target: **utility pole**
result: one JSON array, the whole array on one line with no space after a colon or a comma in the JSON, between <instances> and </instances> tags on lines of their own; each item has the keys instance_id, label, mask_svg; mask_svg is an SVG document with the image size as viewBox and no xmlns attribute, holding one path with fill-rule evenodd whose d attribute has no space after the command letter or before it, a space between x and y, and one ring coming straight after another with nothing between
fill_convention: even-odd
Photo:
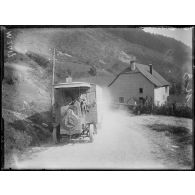
<instances>
[{"instance_id":1,"label":"utility pole","mask_svg":"<svg viewBox=\"0 0 195 195\"><path fill-rule=\"evenodd\" d=\"M53 52L52 67L52 91L51 98L52 96L51 100L52 108L51 106L52 110L52 116L53 130L53 134L52 132L53 136L53 139L54 143L57 143L57 137L56 133L57 134L56 124L55 124L56 122L54 114L55 114L54 111L54 92L55 76L55 60L56 50L54 47Z\"/></svg>"},{"instance_id":2,"label":"utility pole","mask_svg":"<svg viewBox=\"0 0 195 195\"><path fill-rule=\"evenodd\" d=\"M52 107L53 109L54 101L54 91L55 77L55 58L56 52L54 47L53 52L52 67ZM52 112L53 114L53 110L52 108Z\"/></svg>"},{"instance_id":3,"label":"utility pole","mask_svg":"<svg viewBox=\"0 0 195 195\"><path fill-rule=\"evenodd\" d=\"M55 61L56 49L54 47L53 52L53 72L52 81L52 85L54 85L55 80L54 76L55 78Z\"/></svg>"},{"instance_id":4,"label":"utility pole","mask_svg":"<svg viewBox=\"0 0 195 195\"><path fill-rule=\"evenodd\" d=\"M51 88L52 86L51 91L51 101L52 115L52 121L53 121L54 107L54 91L55 77L55 58L56 52L54 47L53 52L52 56L53 54L52 62L52 84Z\"/></svg>"}]
</instances>

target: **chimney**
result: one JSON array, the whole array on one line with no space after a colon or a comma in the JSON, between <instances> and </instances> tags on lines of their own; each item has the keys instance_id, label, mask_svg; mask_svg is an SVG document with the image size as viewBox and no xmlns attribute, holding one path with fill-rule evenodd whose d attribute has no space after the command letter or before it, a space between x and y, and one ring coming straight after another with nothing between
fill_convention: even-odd
<instances>
[{"instance_id":1,"label":"chimney","mask_svg":"<svg viewBox=\"0 0 195 195\"><path fill-rule=\"evenodd\" d=\"M131 60L130 63L130 67L131 71L134 71L135 69L135 60Z\"/></svg>"},{"instance_id":2,"label":"chimney","mask_svg":"<svg viewBox=\"0 0 195 195\"><path fill-rule=\"evenodd\" d=\"M151 75L152 73L152 64L149 64L149 69Z\"/></svg>"}]
</instances>

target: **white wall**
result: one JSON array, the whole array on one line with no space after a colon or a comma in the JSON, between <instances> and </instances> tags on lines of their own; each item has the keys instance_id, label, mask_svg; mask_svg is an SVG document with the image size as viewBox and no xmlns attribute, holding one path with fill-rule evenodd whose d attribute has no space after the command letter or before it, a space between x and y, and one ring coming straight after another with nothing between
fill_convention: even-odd
<instances>
[{"instance_id":1,"label":"white wall","mask_svg":"<svg viewBox=\"0 0 195 195\"><path fill-rule=\"evenodd\" d=\"M154 101L154 85L146 78L141 73L137 72L138 73L130 74L124 74L120 75L118 79L110 86L110 91L113 98L113 100L115 103L119 103L119 97L124 97L125 99L125 104L130 97L135 97L139 99L139 97L145 97L143 98L147 97L145 96L152 97ZM139 93L139 88L143 88L143 94Z\"/></svg>"},{"instance_id":2,"label":"white wall","mask_svg":"<svg viewBox=\"0 0 195 195\"><path fill-rule=\"evenodd\" d=\"M169 87L167 87L167 91L166 89L165 91L166 87L158 87L160 88L155 88L154 91L154 104L158 106L158 105L162 105L166 103L167 102L167 98L169 95Z\"/></svg>"}]
</instances>

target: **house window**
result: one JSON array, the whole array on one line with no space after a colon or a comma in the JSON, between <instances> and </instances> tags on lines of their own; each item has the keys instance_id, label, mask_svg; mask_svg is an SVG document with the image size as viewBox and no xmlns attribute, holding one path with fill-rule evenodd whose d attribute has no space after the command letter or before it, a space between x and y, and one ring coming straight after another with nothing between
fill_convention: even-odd
<instances>
[{"instance_id":1,"label":"house window","mask_svg":"<svg viewBox=\"0 0 195 195\"><path fill-rule=\"evenodd\" d=\"M124 97L119 97L119 103L124 103L125 101L124 102Z\"/></svg>"},{"instance_id":2,"label":"house window","mask_svg":"<svg viewBox=\"0 0 195 195\"><path fill-rule=\"evenodd\" d=\"M143 93L143 88L139 88L139 93Z\"/></svg>"},{"instance_id":3,"label":"house window","mask_svg":"<svg viewBox=\"0 0 195 195\"><path fill-rule=\"evenodd\" d=\"M140 104L144 104L144 98L143 97L139 97L139 102Z\"/></svg>"}]
</instances>

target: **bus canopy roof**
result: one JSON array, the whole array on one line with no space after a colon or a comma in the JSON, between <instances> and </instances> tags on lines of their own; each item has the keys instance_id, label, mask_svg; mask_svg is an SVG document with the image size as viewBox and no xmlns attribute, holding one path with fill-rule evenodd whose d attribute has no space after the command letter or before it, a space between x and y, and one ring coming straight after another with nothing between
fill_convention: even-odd
<instances>
[{"instance_id":1,"label":"bus canopy roof","mask_svg":"<svg viewBox=\"0 0 195 195\"><path fill-rule=\"evenodd\" d=\"M85 88L90 88L90 83L80 82L72 82L68 83L59 83L54 85L55 90L56 89L61 88L80 88L78 87Z\"/></svg>"}]
</instances>

